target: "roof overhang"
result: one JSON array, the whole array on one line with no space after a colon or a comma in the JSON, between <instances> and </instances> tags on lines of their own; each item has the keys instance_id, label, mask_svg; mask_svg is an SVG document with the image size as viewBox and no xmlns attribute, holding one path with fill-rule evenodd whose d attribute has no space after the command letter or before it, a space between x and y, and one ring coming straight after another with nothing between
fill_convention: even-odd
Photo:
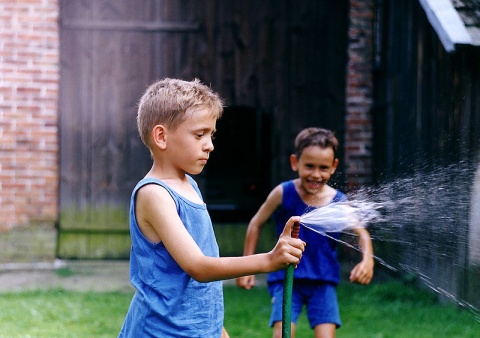
<instances>
[{"instance_id":1,"label":"roof overhang","mask_svg":"<svg viewBox=\"0 0 480 338\"><path fill-rule=\"evenodd\" d=\"M456 45L472 45L472 39L457 11L450 0L419 0L425 12L430 23L433 27L446 51L451 52L455 51Z\"/></svg>"}]
</instances>

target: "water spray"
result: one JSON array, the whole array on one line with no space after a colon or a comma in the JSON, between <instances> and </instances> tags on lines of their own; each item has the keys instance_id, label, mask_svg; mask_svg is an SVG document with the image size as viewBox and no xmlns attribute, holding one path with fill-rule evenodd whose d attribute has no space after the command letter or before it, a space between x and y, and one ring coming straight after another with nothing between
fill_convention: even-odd
<instances>
[{"instance_id":1,"label":"water spray","mask_svg":"<svg viewBox=\"0 0 480 338\"><path fill-rule=\"evenodd\" d=\"M380 204L372 202L355 200L350 202L339 202L331 203L325 206L312 209L301 216L300 223L307 228L323 235L334 232L341 232L360 227L365 228L369 223L382 221L382 216L380 210L382 207Z\"/></svg>"},{"instance_id":2,"label":"water spray","mask_svg":"<svg viewBox=\"0 0 480 338\"><path fill-rule=\"evenodd\" d=\"M351 231L357 227L368 227L372 240L386 245L380 247L381 258L374 255L374 259L389 270L413 274L418 277L422 284L461 307L474 313L480 318L480 303L476 297L478 293L480 265L470 265L475 257L480 257L480 250L478 245L480 229L476 216L480 209L477 202L480 194L476 192L477 199L471 201L471 187L474 175L474 169L464 162L448 167L434 167L429 170L416 172L414 176L401 177L378 186L366 187L350 194L348 202L335 202L322 207L311 209L300 217L300 225L356 250L361 251L356 247L329 234L332 233L344 233L351 236ZM288 268L285 272L284 288L283 337L290 338L291 322L291 289L293 281L289 284ZM480 178L475 178L476 186L480 186ZM293 267L289 267L291 272L293 276ZM476 177L480 177L480 168L478 173ZM452 272L456 278L451 277ZM461 284L455 282L459 279Z\"/></svg>"},{"instance_id":3,"label":"water spray","mask_svg":"<svg viewBox=\"0 0 480 338\"><path fill-rule=\"evenodd\" d=\"M368 186L350 193L347 202L338 202L314 209L301 216L300 221L301 226L326 236L342 244L359 251L357 247L329 233L343 233L350 237L355 227L368 227L372 243L378 242L378 255L373 258L389 270L417 277L419 282L444 298L476 314L480 313L480 303L478 295L480 277L480 246L480 223L478 223L480 190L480 168L473 167L467 162L460 162L446 167L436 166L416 170L413 176L399 177L375 186ZM349 215L359 219L357 224L348 221Z\"/></svg>"},{"instance_id":4,"label":"water spray","mask_svg":"<svg viewBox=\"0 0 480 338\"><path fill-rule=\"evenodd\" d=\"M365 228L372 223L385 221L381 211L385 206L379 203L358 199L347 202L339 202L331 203L325 206L312 209L301 216L300 221L301 225L319 234L327 237L343 245L360 252L359 248L349 243L330 235L330 233L344 233L355 228ZM373 255L374 259L381 264L392 271L398 271L398 269L386 262L378 256Z\"/></svg>"}]
</instances>

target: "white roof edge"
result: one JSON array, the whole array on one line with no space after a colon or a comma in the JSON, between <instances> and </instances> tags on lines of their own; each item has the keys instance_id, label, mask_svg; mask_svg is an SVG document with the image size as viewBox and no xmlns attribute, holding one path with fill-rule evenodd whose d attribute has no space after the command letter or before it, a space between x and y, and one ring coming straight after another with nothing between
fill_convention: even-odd
<instances>
[{"instance_id":1,"label":"white roof edge","mask_svg":"<svg viewBox=\"0 0 480 338\"><path fill-rule=\"evenodd\" d=\"M425 12L430 23L438 35L441 42L447 52L454 52L456 44L472 44L471 38L464 24L455 8L453 6L450 0L419 0Z\"/></svg>"}]
</instances>

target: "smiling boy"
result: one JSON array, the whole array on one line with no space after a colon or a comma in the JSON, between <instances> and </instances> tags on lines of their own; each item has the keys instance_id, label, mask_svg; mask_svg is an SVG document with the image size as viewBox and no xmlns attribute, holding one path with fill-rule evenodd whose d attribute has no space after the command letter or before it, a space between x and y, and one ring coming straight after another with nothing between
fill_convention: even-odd
<instances>
[{"instance_id":1,"label":"smiling boy","mask_svg":"<svg viewBox=\"0 0 480 338\"><path fill-rule=\"evenodd\" d=\"M345 195L327 184L337 168L339 160L337 156L338 140L330 130L319 128L308 128L301 131L295 139L295 153L290 156L291 169L298 174L298 178L284 182L274 188L249 223L245 240L244 255L254 254L262 228L273 213L278 236L281 232L280 224L293 215L301 215L307 211L324 206L330 203L343 202L347 199ZM301 226L300 236L307 244L302 260L295 271L292 296L292 338L294 335L295 325L304 305L306 305L308 318L316 338L325 337L334 337L336 329L341 323L335 288L341 278L337 258L335 238L340 234L329 233L330 238ZM370 236L364 228L354 228L353 231L358 235L359 243L363 256L362 261L352 269L349 281L368 285L373 275L373 251ZM282 326L283 272L274 272L269 274L267 279L269 291L272 297L272 308L270 324L273 328L273 338L281 338ZM255 276L237 278L237 285L242 288L249 289L255 285Z\"/></svg>"}]
</instances>

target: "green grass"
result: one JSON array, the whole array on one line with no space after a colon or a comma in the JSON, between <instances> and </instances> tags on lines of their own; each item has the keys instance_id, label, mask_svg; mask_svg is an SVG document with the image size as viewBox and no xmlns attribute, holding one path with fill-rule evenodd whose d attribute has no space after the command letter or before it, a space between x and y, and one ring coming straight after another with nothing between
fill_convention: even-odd
<instances>
[{"instance_id":1,"label":"green grass","mask_svg":"<svg viewBox=\"0 0 480 338\"><path fill-rule=\"evenodd\" d=\"M435 294L406 285L397 281L384 284L377 284L368 287L348 284L342 287L339 297L343 326L338 332L338 337L367 337L386 338L419 337L423 338L456 337L479 337L480 327L480 319L473 313L460 309L452 304L442 305L437 302Z\"/></svg>"},{"instance_id":2,"label":"green grass","mask_svg":"<svg viewBox=\"0 0 480 338\"><path fill-rule=\"evenodd\" d=\"M415 289L400 282L363 286L342 284L338 290L343 327L337 331L337 338L352 337L385 338L412 337L421 338L436 337L479 337L480 321L473 313L460 310L452 305L440 305L433 294ZM0 338L7 337L116 337L124 319L132 294L117 292L98 293L94 292L76 292L59 290L31 291L0 294ZM225 325L232 338L240 338L271 337L271 330L268 326L270 299L266 288L257 288L247 291L231 287L225 287ZM297 338L312 337L312 332L303 313L297 329Z\"/></svg>"},{"instance_id":3,"label":"green grass","mask_svg":"<svg viewBox=\"0 0 480 338\"><path fill-rule=\"evenodd\" d=\"M344 283L338 287L338 295L343 326L337 332L337 338L391 338L466 337L480 337L480 319L471 312L459 309L452 305L442 305L437 302L434 294L408 286L400 282L387 282L389 283L362 286ZM270 308L270 300L267 290L263 288L246 291L227 287L225 291L226 314L225 325L232 337L240 338L271 337L271 329L267 327ZM309 325L304 312L300 318L296 332L296 337L314 337Z\"/></svg>"},{"instance_id":4,"label":"green grass","mask_svg":"<svg viewBox=\"0 0 480 338\"><path fill-rule=\"evenodd\" d=\"M58 337L116 337L121 326L132 295L118 292L101 293L89 292L85 293L60 290L51 290L47 291L29 291L14 293L0 293L0 337L47 337L51 338Z\"/></svg>"}]
</instances>

